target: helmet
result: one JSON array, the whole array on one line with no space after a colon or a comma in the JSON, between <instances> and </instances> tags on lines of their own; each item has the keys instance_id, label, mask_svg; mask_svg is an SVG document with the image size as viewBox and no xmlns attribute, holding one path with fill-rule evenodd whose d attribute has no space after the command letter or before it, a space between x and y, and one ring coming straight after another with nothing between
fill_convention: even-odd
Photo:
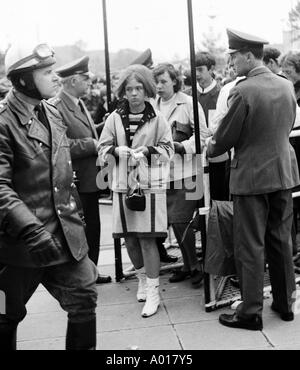
<instances>
[{"instance_id":1,"label":"helmet","mask_svg":"<svg viewBox=\"0 0 300 370\"><path fill-rule=\"evenodd\" d=\"M50 66L56 63L54 56L54 51L48 44L44 43L34 46L30 45L26 45L22 44L16 44L10 47L5 57L5 65L6 73L7 77L15 73L19 73L33 71L33 70Z\"/></svg>"}]
</instances>

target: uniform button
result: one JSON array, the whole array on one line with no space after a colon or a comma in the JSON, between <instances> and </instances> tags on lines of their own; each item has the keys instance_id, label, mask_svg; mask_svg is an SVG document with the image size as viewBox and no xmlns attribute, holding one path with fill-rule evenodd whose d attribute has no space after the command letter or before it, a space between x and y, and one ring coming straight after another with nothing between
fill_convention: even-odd
<instances>
[{"instance_id":1,"label":"uniform button","mask_svg":"<svg viewBox=\"0 0 300 370\"><path fill-rule=\"evenodd\" d=\"M56 193L60 190L56 187L55 186L54 190Z\"/></svg>"}]
</instances>

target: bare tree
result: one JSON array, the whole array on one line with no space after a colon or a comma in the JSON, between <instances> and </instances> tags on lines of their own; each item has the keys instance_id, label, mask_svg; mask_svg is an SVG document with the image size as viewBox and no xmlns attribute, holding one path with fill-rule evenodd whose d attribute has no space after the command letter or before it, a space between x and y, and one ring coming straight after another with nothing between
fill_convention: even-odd
<instances>
[{"instance_id":1,"label":"bare tree","mask_svg":"<svg viewBox=\"0 0 300 370\"><path fill-rule=\"evenodd\" d=\"M289 13L289 21L291 29L293 42L294 41L297 40L300 38L300 1L298 0L297 4L295 6Z\"/></svg>"},{"instance_id":2,"label":"bare tree","mask_svg":"<svg viewBox=\"0 0 300 370\"><path fill-rule=\"evenodd\" d=\"M204 48L216 58L217 65L217 69L218 69L222 70L225 66L226 64L226 60L225 56L226 48L220 44L221 37L219 33L218 35L213 29L214 28L210 28L208 32L203 34L202 45Z\"/></svg>"}]
</instances>

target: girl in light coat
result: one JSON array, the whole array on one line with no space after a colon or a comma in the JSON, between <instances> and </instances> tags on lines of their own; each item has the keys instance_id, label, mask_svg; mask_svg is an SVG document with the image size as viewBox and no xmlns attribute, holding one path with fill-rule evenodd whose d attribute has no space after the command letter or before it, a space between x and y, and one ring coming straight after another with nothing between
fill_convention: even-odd
<instances>
[{"instance_id":1,"label":"girl in light coat","mask_svg":"<svg viewBox=\"0 0 300 370\"><path fill-rule=\"evenodd\" d=\"M148 102L148 98L155 97L156 90L151 71L141 65L133 65L126 69L121 77L117 91L119 98L125 98L122 105L108 117L100 139L100 159L112 163L113 219L113 238L124 238L129 256L135 268L139 282L137 298L140 302L147 301L142 312L142 317L148 317L156 313L160 302L159 297L159 278L160 260L156 242L156 237L167 237L166 185L169 172L169 163L174 153L171 130L168 124L161 114L153 109L152 105ZM146 200L146 207L144 211L133 211L127 207L125 200L128 189L133 187L138 183L144 192Z\"/></svg>"}]
</instances>

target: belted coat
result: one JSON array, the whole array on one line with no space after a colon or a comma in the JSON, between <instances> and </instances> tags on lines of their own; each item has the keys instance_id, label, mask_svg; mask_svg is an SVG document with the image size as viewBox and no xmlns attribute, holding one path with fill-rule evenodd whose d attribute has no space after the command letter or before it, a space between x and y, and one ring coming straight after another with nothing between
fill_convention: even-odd
<instances>
[{"instance_id":1,"label":"belted coat","mask_svg":"<svg viewBox=\"0 0 300 370\"><path fill-rule=\"evenodd\" d=\"M19 236L27 227L42 226L58 238L62 246L60 257L52 265L63 263L72 259L79 261L87 254L88 248L83 225L78 213L74 198L75 186L73 182L73 172L68 139L66 135L67 130L57 109L45 101L41 102L49 123L49 130L38 120L33 111L33 107L24 100L22 95L13 89L1 104L0 115L0 254L0 262L5 264L28 267L36 267L27 251L26 246Z\"/></svg>"}]
</instances>

